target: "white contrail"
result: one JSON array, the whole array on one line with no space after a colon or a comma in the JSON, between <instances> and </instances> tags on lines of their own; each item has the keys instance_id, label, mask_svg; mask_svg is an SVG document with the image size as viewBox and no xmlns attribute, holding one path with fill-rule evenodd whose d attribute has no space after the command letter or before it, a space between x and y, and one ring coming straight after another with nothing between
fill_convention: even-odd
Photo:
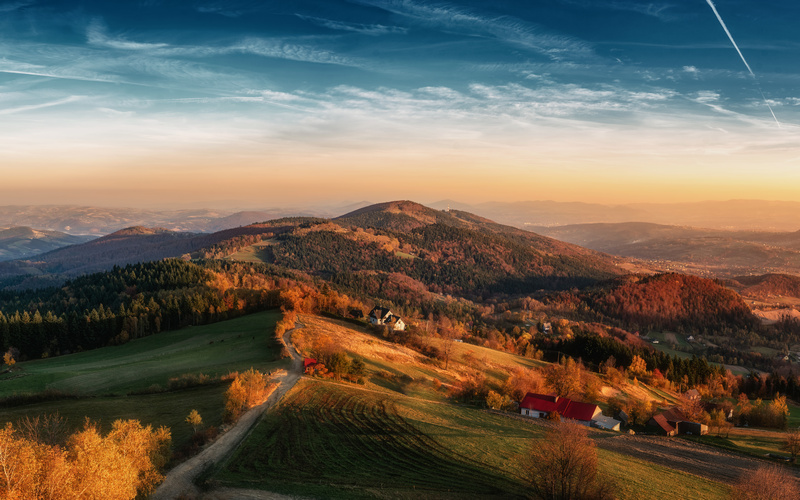
<instances>
[{"instance_id":1,"label":"white contrail","mask_svg":"<svg viewBox=\"0 0 800 500\"><path fill-rule=\"evenodd\" d=\"M712 0L706 0L709 6L710 6L718 20L740 57L749 72L756 82L759 92L778 126L778 127L782 127L768 101L764 95L761 89L755 74L752 70L735 41L732 35L717 10L715 5Z\"/></svg>"}]
</instances>

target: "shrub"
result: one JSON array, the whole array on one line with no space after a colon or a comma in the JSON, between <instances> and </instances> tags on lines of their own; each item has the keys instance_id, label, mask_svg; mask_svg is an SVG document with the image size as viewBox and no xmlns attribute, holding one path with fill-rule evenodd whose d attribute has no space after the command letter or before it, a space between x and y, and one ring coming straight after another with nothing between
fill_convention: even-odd
<instances>
[{"instance_id":1,"label":"shrub","mask_svg":"<svg viewBox=\"0 0 800 500\"><path fill-rule=\"evenodd\" d=\"M590 439L586 428L574 422L559 422L544 439L538 439L533 442L531 451L523 464L526 471L535 497L544 500L603 500L613 498L611 484L601 481L597 473L597 456L595 443Z\"/></svg>"}]
</instances>

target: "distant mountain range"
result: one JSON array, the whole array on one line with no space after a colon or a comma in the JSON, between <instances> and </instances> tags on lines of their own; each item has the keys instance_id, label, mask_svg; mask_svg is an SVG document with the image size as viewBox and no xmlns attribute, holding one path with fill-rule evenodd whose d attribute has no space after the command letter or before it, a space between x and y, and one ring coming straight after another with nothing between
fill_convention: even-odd
<instances>
[{"instance_id":1,"label":"distant mountain range","mask_svg":"<svg viewBox=\"0 0 800 500\"><path fill-rule=\"evenodd\" d=\"M0 227L24 226L36 228L43 231L57 231L73 235L87 235L102 236L123 229L136 226L165 228L173 231L202 233L218 231L287 216L299 216L336 215L323 210L313 211L306 211L294 209L274 209L259 211L230 212L204 209L190 210L158 211L127 208L113 208L78 206L2 206L0 210Z\"/></svg>"},{"instance_id":2,"label":"distant mountain range","mask_svg":"<svg viewBox=\"0 0 800 500\"><path fill-rule=\"evenodd\" d=\"M800 231L800 203L779 201L747 200L711 201L691 203L669 203L665 204L645 203L610 205L570 202L540 201L512 202L493 202L474 204L465 204L450 200L443 200L429 205L441 209L458 209L476 213L500 223L522 228L592 223L646 222L668 225L731 230L780 231Z\"/></svg>"},{"instance_id":3,"label":"distant mountain range","mask_svg":"<svg viewBox=\"0 0 800 500\"><path fill-rule=\"evenodd\" d=\"M9 228L0 228L0 261L12 260L26 258L40 254L66 246L78 244L93 240L94 236L87 236L71 235L56 231L38 230L27 227L11 227Z\"/></svg>"},{"instance_id":4,"label":"distant mountain range","mask_svg":"<svg viewBox=\"0 0 800 500\"><path fill-rule=\"evenodd\" d=\"M647 222L657 224L729 230L746 230L786 232L800 230L800 203L753 200L716 201L693 203L608 205L574 202L537 201L515 202L492 202L472 204L443 200L428 205L439 210L451 209L476 214L499 223L525 229L589 223ZM173 210L153 210L83 206L0 206L0 227L22 226L77 235L105 235L132 226L157 227L184 232L212 232L279 218L301 216L330 218L369 206L369 202L363 201L335 206L322 206L302 208L276 208L235 212L209 209Z\"/></svg>"},{"instance_id":5,"label":"distant mountain range","mask_svg":"<svg viewBox=\"0 0 800 500\"><path fill-rule=\"evenodd\" d=\"M136 226L82 244L65 247L28 259L0 263L0 279L17 286L42 286L58 283L65 278L127 264L187 255L222 257L265 239L270 243L263 247L264 261L334 279L364 281L363 286L373 286L375 274L406 276L405 284L415 283L447 293L489 293L579 286L622 274L613 257L516 228L502 225L469 213L455 210L446 212L404 201L372 205L333 219L309 218L286 218L204 234L180 232Z\"/></svg>"},{"instance_id":6,"label":"distant mountain range","mask_svg":"<svg viewBox=\"0 0 800 500\"><path fill-rule=\"evenodd\" d=\"M569 225L553 227L530 226L531 230L557 239L614 255L654 261L668 261L696 269L704 269L717 276L733 276L741 274L788 273L800 273L800 232L728 231L680 226L671 226L646 223L600 223Z\"/></svg>"}]
</instances>

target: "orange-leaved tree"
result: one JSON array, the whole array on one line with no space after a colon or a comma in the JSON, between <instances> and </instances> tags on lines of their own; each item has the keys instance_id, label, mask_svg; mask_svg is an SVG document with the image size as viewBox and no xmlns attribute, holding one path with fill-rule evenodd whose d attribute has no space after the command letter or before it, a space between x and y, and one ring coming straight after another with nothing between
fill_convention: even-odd
<instances>
[{"instance_id":1,"label":"orange-leaved tree","mask_svg":"<svg viewBox=\"0 0 800 500\"><path fill-rule=\"evenodd\" d=\"M116 420L108 435L103 437L95 424L87 421L84 429L70 436L65 446L42 443L29 438L18 432L9 424L0 431L0 498L9 499L54 500L79 498L86 499L132 500L139 494L148 494L163 478L159 472L169 458L171 438L169 430L163 427L153 430L151 426L144 427L136 420Z\"/></svg>"},{"instance_id":2,"label":"orange-leaved tree","mask_svg":"<svg viewBox=\"0 0 800 500\"><path fill-rule=\"evenodd\" d=\"M229 422L235 421L247 410L264 402L267 398L277 386L277 384L271 384L268 388L263 374L252 368L242 373L237 374L225 394L225 420Z\"/></svg>"}]
</instances>

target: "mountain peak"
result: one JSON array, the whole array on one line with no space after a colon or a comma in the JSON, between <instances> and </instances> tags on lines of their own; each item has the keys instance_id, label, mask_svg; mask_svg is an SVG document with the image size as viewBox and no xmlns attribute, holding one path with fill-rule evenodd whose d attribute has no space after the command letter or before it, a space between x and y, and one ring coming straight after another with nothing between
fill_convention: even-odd
<instances>
[{"instance_id":1,"label":"mountain peak","mask_svg":"<svg viewBox=\"0 0 800 500\"><path fill-rule=\"evenodd\" d=\"M348 213L334 219L336 222L363 227L370 227L400 231L409 231L424 226L446 221L452 225L452 217L446 212L433 209L409 200L398 200L371 205Z\"/></svg>"}]
</instances>

